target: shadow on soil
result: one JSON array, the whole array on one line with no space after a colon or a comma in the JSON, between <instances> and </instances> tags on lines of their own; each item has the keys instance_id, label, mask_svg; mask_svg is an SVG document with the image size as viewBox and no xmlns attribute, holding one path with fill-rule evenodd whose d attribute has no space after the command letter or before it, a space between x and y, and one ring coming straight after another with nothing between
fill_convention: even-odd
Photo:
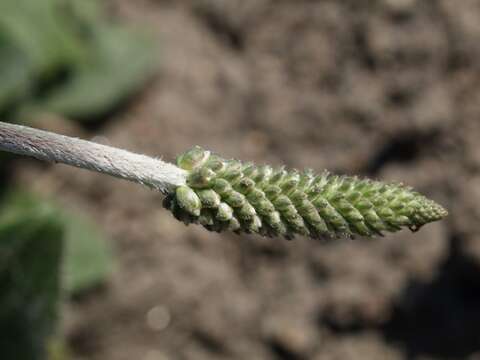
<instances>
[{"instance_id":1,"label":"shadow on soil","mask_svg":"<svg viewBox=\"0 0 480 360\"><path fill-rule=\"evenodd\" d=\"M401 301L401 306L397 306L391 319L382 329L387 341L400 345L406 351L407 359L414 359L420 355L432 356L444 359L457 358L465 358L480 349L480 333L477 328L480 321L480 312L478 306L480 302L480 268L460 254L457 248L458 239L453 236L450 255L441 268L436 279L429 284L422 284L412 281L405 291Z\"/></svg>"}]
</instances>

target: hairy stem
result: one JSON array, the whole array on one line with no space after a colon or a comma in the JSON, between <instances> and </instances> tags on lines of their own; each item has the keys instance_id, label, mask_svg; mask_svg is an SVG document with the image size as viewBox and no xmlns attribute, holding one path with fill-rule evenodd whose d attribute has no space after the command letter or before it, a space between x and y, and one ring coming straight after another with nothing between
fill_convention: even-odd
<instances>
[{"instance_id":1,"label":"hairy stem","mask_svg":"<svg viewBox=\"0 0 480 360\"><path fill-rule=\"evenodd\" d=\"M179 167L155 158L100 144L19 125L0 122L0 150L22 155L30 156L43 161L65 164L110 175L119 178L142 184L168 194L179 186L185 184L187 172Z\"/></svg>"}]
</instances>

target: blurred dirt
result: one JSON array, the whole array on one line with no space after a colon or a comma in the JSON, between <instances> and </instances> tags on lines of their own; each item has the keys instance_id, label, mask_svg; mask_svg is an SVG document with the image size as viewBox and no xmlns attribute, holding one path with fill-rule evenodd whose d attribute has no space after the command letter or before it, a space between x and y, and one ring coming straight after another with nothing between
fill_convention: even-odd
<instances>
[{"instance_id":1,"label":"blurred dirt","mask_svg":"<svg viewBox=\"0 0 480 360\"><path fill-rule=\"evenodd\" d=\"M118 269L107 288L70 302L66 324L71 345L79 359L348 359L480 359L480 231L478 225L480 214L480 6L477 0L362 0L327 1L217 0L112 0L109 4L114 15L139 26L151 26L161 49L158 76L121 114L114 115L99 128L81 136L98 136L114 145L168 159L196 143L228 157L353 174L408 183L444 205L451 212L447 220L427 226L414 235L406 231L386 238L322 243L300 238L291 242L255 237L211 234L198 227L184 227L161 208L161 196L125 182L60 166L48 168L34 164L18 171L18 179L39 189L46 189L62 202L89 212L109 234L119 259Z\"/></svg>"}]
</instances>

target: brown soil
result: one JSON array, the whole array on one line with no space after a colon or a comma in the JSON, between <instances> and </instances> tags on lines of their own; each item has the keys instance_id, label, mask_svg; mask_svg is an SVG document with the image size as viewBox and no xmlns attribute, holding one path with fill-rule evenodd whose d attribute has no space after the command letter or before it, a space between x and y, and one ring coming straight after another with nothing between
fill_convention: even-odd
<instances>
[{"instance_id":1,"label":"brown soil","mask_svg":"<svg viewBox=\"0 0 480 360\"><path fill-rule=\"evenodd\" d=\"M368 176L381 179L407 182L447 207L451 213L447 220L427 226L414 235L407 231L380 239L323 243L301 238L291 242L248 236L209 233L196 226L184 227L161 207L161 196L132 184L62 166L47 168L33 163L18 173L19 179L39 189L47 189L61 202L90 213L109 236L118 258L118 268L106 289L79 298L68 306L66 327L72 348L79 359L110 360L219 359L480 359L480 206L480 7L476 0L378 0L374 1L200 0L114 0L110 6L115 15L135 25L152 27L161 52L157 79L123 111L88 133L71 130L78 135L103 137L114 145L170 159L195 143L229 157Z\"/></svg>"}]
</instances>

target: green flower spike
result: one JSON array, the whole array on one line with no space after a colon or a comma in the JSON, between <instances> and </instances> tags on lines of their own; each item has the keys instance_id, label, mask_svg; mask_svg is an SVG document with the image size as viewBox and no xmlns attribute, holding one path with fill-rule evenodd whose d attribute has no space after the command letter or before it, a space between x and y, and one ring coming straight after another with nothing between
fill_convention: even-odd
<instances>
[{"instance_id":1,"label":"green flower spike","mask_svg":"<svg viewBox=\"0 0 480 360\"><path fill-rule=\"evenodd\" d=\"M356 234L367 237L381 235L385 232L394 232L406 227L413 231L417 231L425 224L442 219L448 214L445 209L433 201L401 184L388 184L355 177L330 175L327 171L317 176L310 169L300 173L296 170L287 171L283 168L274 169L269 166L256 166L250 163L244 164L236 160L225 160L197 146L177 157L177 165L188 172L186 185L180 186L165 199L164 206L173 212L175 217L186 224L199 223L209 230L218 232L228 230L238 233L257 233L264 236L282 236L291 240L296 234L317 238L352 237Z\"/></svg>"}]
</instances>

